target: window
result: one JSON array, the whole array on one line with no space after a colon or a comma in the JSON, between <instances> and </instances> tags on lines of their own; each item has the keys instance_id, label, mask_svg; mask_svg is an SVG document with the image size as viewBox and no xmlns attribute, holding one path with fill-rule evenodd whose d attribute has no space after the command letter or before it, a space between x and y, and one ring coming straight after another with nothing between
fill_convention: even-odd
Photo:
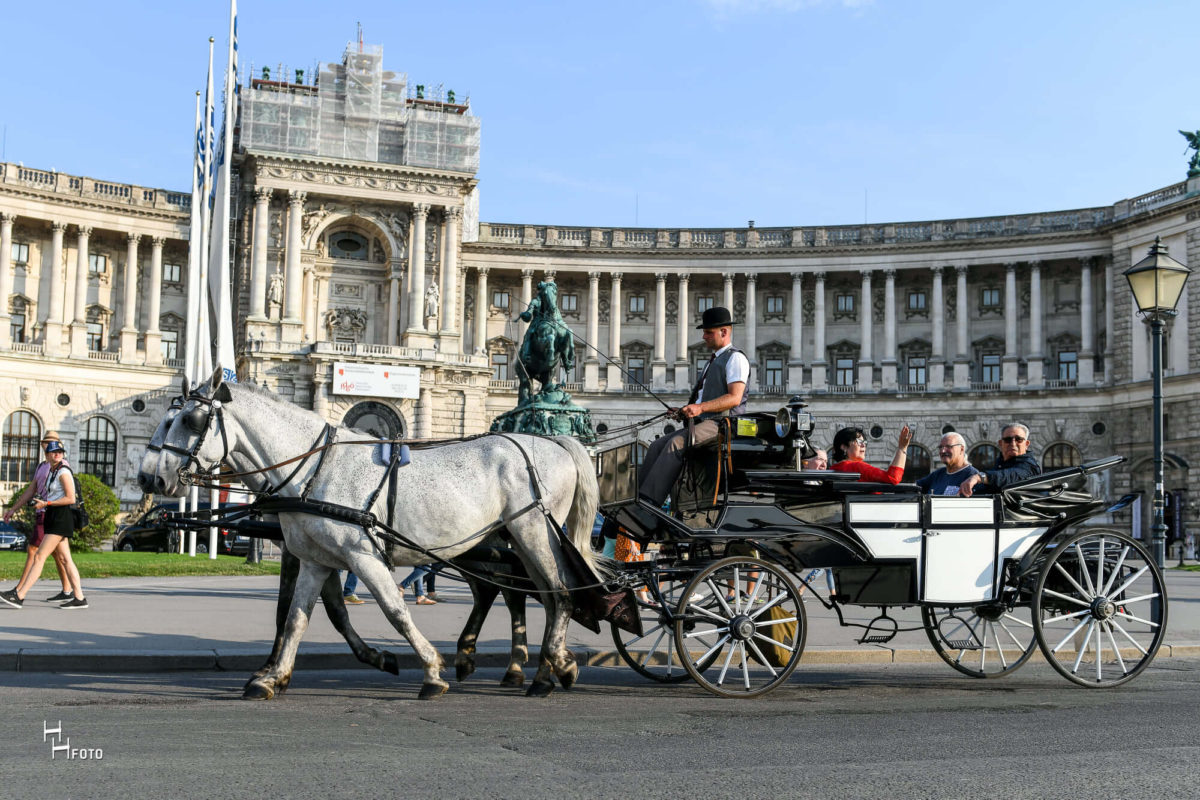
<instances>
[{"instance_id":1,"label":"window","mask_svg":"<svg viewBox=\"0 0 1200 800\"><path fill-rule=\"evenodd\" d=\"M927 476L931 471L931 457L929 451L919 444L911 444L907 449L906 464L902 479L903 483L911 483L920 478Z\"/></svg>"},{"instance_id":2,"label":"window","mask_svg":"<svg viewBox=\"0 0 1200 800\"><path fill-rule=\"evenodd\" d=\"M638 294L636 295L629 295L628 300L628 311L632 314L646 314L646 296Z\"/></svg>"},{"instance_id":3,"label":"window","mask_svg":"<svg viewBox=\"0 0 1200 800\"><path fill-rule=\"evenodd\" d=\"M493 373L493 379L504 381L509 380L509 357L507 352L492 352L491 361Z\"/></svg>"},{"instance_id":4,"label":"window","mask_svg":"<svg viewBox=\"0 0 1200 800\"><path fill-rule=\"evenodd\" d=\"M107 273L107 263L108 259L106 255L98 254L89 254L89 273L98 275Z\"/></svg>"},{"instance_id":5,"label":"window","mask_svg":"<svg viewBox=\"0 0 1200 800\"><path fill-rule=\"evenodd\" d=\"M980 300L981 306L985 309L999 309L1001 306L1000 293L1000 288L985 288L981 289Z\"/></svg>"},{"instance_id":6,"label":"window","mask_svg":"<svg viewBox=\"0 0 1200 800\"><path fill-rule=\"evenodd\" d=\"M11 248L11 261L17 266L26 266L29 258L29 245L24 243L13 242Z\"/></svg>"},{"instance_id":7,"label":"window","mask_svg":"<svg viewBox=\"0 0 1200 800\"><path fill-rule=\"evenodd\" d=\"M852 294L836 294L835 299L836 304L835 308L838 313L846 314L850 314L854 312L855 304L855 296Z\"/></svg>"},{"instance_id":8,"label":"window","mask_svg":"<svg viewBox=\"0 0 1200 800\"><path fill-rule=\"evenodd\" d=\"M564 294L560 296L560 309L564 312L578 312L578 295L574 294Z\"/></svg>"},{"instance_id":9,"label":"window","mask_svg":"<svg viewBox=\"0 0 1200 800\"><path fill-rule=\"evenodd\" d=\"M927 362L925 357L912 356L907 359L907 384L911 386L923 385L927 384Z\"/></svg>"},{"instance_id":10,"label":"window","mask_svg":"<svg viewBox=\"0 0 1200 800\"><path fill-rule=\"evenodd\" d=\"M997 383L1001 381L1001 356L998 354L986 354L982 356L981 377L982 382L989 383Z\"/></svg>"},{"instance_id":11,"label":"window","mask_svg":"<svg viewBox=\"0 0 1200 800\"><path fill-rule=\"evenodd\" d=\"M1079 450L1070 443L1057 443L1047 448L1043 454L1042 463L1044 471L1078 466L1082 463Z\"/></svg>"},{"instance_id":12,"label":"window","mask_svg":"<svg viewBox=\"0 0 1200 800\"><path fill-rule=\"evenodd\" d=\"M164 360L174 360L179 358L178 351L178 332L163 330L161 334L161 355Z\"/></svg>"},{"instance_id":13,"label":"window","mask_svg":"<svg viewBox=\"0 0 1200 800\"><path fill-rule=\"evenodd\" d=\"M837 358L835 361L835 384L839 386L853 386L855 383L855 361L851 358Z\"/></svg>"},{"instance_id":14,"label":"window","mask_svg":"<svg viewBox=\"0 0 1200 800\"><path fill-rule=\"evenodd\" d=\"M30 412L18 410L9 415L5 421L3 428L3 448L0 452L0 481L18 483L22 483L31 479L34 471L41 458L39 443L41 436L41 424Z\"/></svg>"},{"instance_id":15,"label":"window","mask_svg":"<svg viewBox=\"0 0 1200 800\"><path fill-rule=\"evenodd\" d=\"M342 231L329 235L329 248L330 256L334 258L365 261L368 257L368 242L366 237L351 231Z\"/></svg>"},{"instance_id":16,"label":"window","mask_svg":"<svg viewBox=\"0 0 1200 800\"><path fill-rule=\"evenodd\" d=\"M103 350L103 325L98 322L86 322L87 340L87 349L93 351L99 351Z\"/></svg>"},{"instance_id":17,"label":"window","mask_svg":"<svg viewBox=\"0 0 1200 800\"><path fill-rule=\"evenodd\" d=\"M766 314L784 314L784 297L781 295L768 295L766 299Z\"/></svg>"},{"instance_id":18,"label":"window","mask_svg":"<svg viewBox=\"0 0 1200 800\"><path fill-rule=\"evenodd\" d=\"M985 470L994 468L996 463L1000 456L1000 452L996 446L986 443L981 443L972 448L968 455L968 460L971 465L980 470Z\"/></svg>"},{"instance_id":19,"label":"window","mask_svg":"<svg viewBox=\"0 0 1200 800\"><path fill-rule=\"evenodd\" d=\"M107 485L115 486L115 471L117 438L115 426L105 417L93 417L87 421L80 443L80 460L79 471L94 475Z\"/></svg>"},{"instance_id":20,"label":"window","mask_svg":"<svg viewBox=\"0 0 1200 800\"><path fill-rule=\"evenodd\" d=\"M631 384L646 384L645 365L645 358L640 357L629 357L626 362L627 378Z\"/></svg>"},{"instance_id":21,"label":"window","mask_svg":"<svg viewBox=\"0 0 1200 800\"><path fill-rule=\"evenodd\" d=\"M927 308L927 295L925 290L914 290L908 292L907 296L908 300L907 307L909 311L925 311Z\"/></svg>"},{"instance_id":22,"label":"window","mask_svg":"<svg viewBox=\"0 0 1200 800\"><path fill-rule=\"evenodd\" d=\"M765 381L765 385L771 387L784 387L784 362L782 358L775 357L766 359L764 373Z\"/></svg>"},{"instance_id":23,"label":"window","mask_svg":"<svg viewBox=\"0 0 1200 800\"><path fill-rule=\"evenodd\" d=\"M182 282L182 267L180 264L164 263L162 266L162 281L165 283L174 283L178 284Z\"/></svg>"},{"instance_id":24,"label":"window","mask_svg":"<svg viewBox=\"0 0 1200 800\"><path fill-rule=\"evenodd\" d=\"M509 291L498 290L493 292L492 301L492 306L498 309L508 310L510 301Z\"/></svg>"},{"instance_id":25,"label":"window","mask_svg":"<svg viewBox=\"0 0 1200 800\"><path fill-rule=\"evenodd\" d=\"M24 313L15 313L11 314L10 333L11 342L18 343L23 343L26 341L25 334L25 317Z\"/></svg>"},{"instance_id":26,"label":"window","mask_svg":"<svg viewBox=\"0 0 1200 800\"><path fill-rule=\"evenodd\" d=\"M1077 378L1078 357L1076 351L1066 350L1060 350L1057 355L1058 377L1059 380L1075 381Z\"/></svg>"},{"instance_id":27,"label":"window","mask_svg":"<svg viewBox=\"0 0 1200 800\"><path fill-rule=\"evenodd\" d=\"M714 305L714 297L710 295L702 295L697 297L697 312L701 314L705 311L712 308Z\"/></svg>"}]
</instances>

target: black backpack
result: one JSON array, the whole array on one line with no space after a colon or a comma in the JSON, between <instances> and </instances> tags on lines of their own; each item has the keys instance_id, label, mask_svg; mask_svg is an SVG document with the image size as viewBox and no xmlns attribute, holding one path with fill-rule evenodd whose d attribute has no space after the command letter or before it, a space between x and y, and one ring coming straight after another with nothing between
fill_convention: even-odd
<instances>
[{"instance_id":1,"label":"black backpack","mask_svg":"<svg viewBox=\"0 0 1200 800\"><path fill-rule=\"evenodd\" d=\"M73 520L73 530L77 532L82 530L90 524L90 518L83 504L81 483L74 471L70 470L71 477L74 483L74 490L76 501L70 508ZM62 465L53 469L47 481L47 488L51 485Z\"/></svg>"}]
</instances>

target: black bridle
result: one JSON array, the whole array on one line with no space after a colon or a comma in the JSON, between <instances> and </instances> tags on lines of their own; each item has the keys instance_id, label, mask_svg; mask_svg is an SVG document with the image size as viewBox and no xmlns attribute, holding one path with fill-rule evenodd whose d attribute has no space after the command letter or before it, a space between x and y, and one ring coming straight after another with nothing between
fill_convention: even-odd
<instances>
[{"instance_id":1,"label":"black bridle","mask_svg":"<svg viewBox=\"0 0 1200 800\"><path fill-rule=\"evenodd\" d=\"M177 473L182 484L189 484L195 476L214 474L219 471L229 454L228 440L225 428L221 400L206 397L197 391L193 391L187 395L187 401L194 402L195 406L189 410L183 412L184 405L179 408L184 426L198 437L190 449L174 445L164 441L161 449L186 458ZM197 455L206 440L214 419L222 441L222 457L208 470L203 469ZM190 469L194 463L196 469Z\"/></svg>"},{"instance_id":2,"label":"black bridle","mask_svg":"<svg viewBox=\"0 0 1200 800\"><path fill-rule=\"evenodd\" d=\"M171 424L182 408L186 399L182 396L174 396L171 400L164 418L163 423L166 427L163 436L164 441ZM152 442L147 444L146 450L152 452L159 452L164 449L162 445L155 444Z\"/></svg>"}]
</instances>

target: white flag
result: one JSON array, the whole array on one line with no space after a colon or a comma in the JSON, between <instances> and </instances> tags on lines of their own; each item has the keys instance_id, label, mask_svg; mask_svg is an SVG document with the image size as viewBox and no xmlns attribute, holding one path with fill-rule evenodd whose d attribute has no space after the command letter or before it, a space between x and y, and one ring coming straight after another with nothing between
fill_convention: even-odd
<instances>
[{"instance_id":1,"label":"white flag","mask_svg":"<svg viewBox=\"0 0 1200 800\"><path fill-rule=\"evenodd\" d=\"M229 35L229 49L225 81L223 122L216 166L217 174L211 230L210 258L208 272L209 289L212 311L214 362L222 367L225 381L236 382L231 291L230 246L230 224L231 165L233 150L233 135L238 107L236 0L231 0Z\"/></svg>"},{"instance_id":2,"label":"white flag","mask_svg":"<svg viewBox=\"0 0 1200 800\"><path fill-rule=\"evenodd\" d=\"M198 122L191 226L189 236L187 312L184 357L185 375L190 386L194 386L211 372L211 348L207 322L208 310L206 281L211 190L214 99L213 64L213 41L210 37L208 72L203 118Z\"/></svg>"}]
</instances>

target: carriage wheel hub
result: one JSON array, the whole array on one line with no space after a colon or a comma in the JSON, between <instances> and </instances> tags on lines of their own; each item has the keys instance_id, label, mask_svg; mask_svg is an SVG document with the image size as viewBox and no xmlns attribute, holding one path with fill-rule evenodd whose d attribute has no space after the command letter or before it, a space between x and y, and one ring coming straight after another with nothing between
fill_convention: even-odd
<instances>
[{"instance_id":1,"label":"carriage wheel hub","mask_svg":"<svg viewBox=\"0 0 1200 800\"><path fill-rule=\"evenodd\" d=\"M735 639L741 641L749 640L754 635L755 629L755 623L748 615L736 615L730 622L729 628L731 636Z\"/></svg>"},{"instance_id":2,"label":"carriage wheel hub","mask_svg":"<svg viewBox=\"0 0 1200 800\"><path fill-rule=\"evenodd\" d=\"M1091 613L1097 619L1104 620L1112 618L1116 613L1117 607L1114 602L1104 597L1098 597L1091 603Z\"/></svg>"}]
</instances>

